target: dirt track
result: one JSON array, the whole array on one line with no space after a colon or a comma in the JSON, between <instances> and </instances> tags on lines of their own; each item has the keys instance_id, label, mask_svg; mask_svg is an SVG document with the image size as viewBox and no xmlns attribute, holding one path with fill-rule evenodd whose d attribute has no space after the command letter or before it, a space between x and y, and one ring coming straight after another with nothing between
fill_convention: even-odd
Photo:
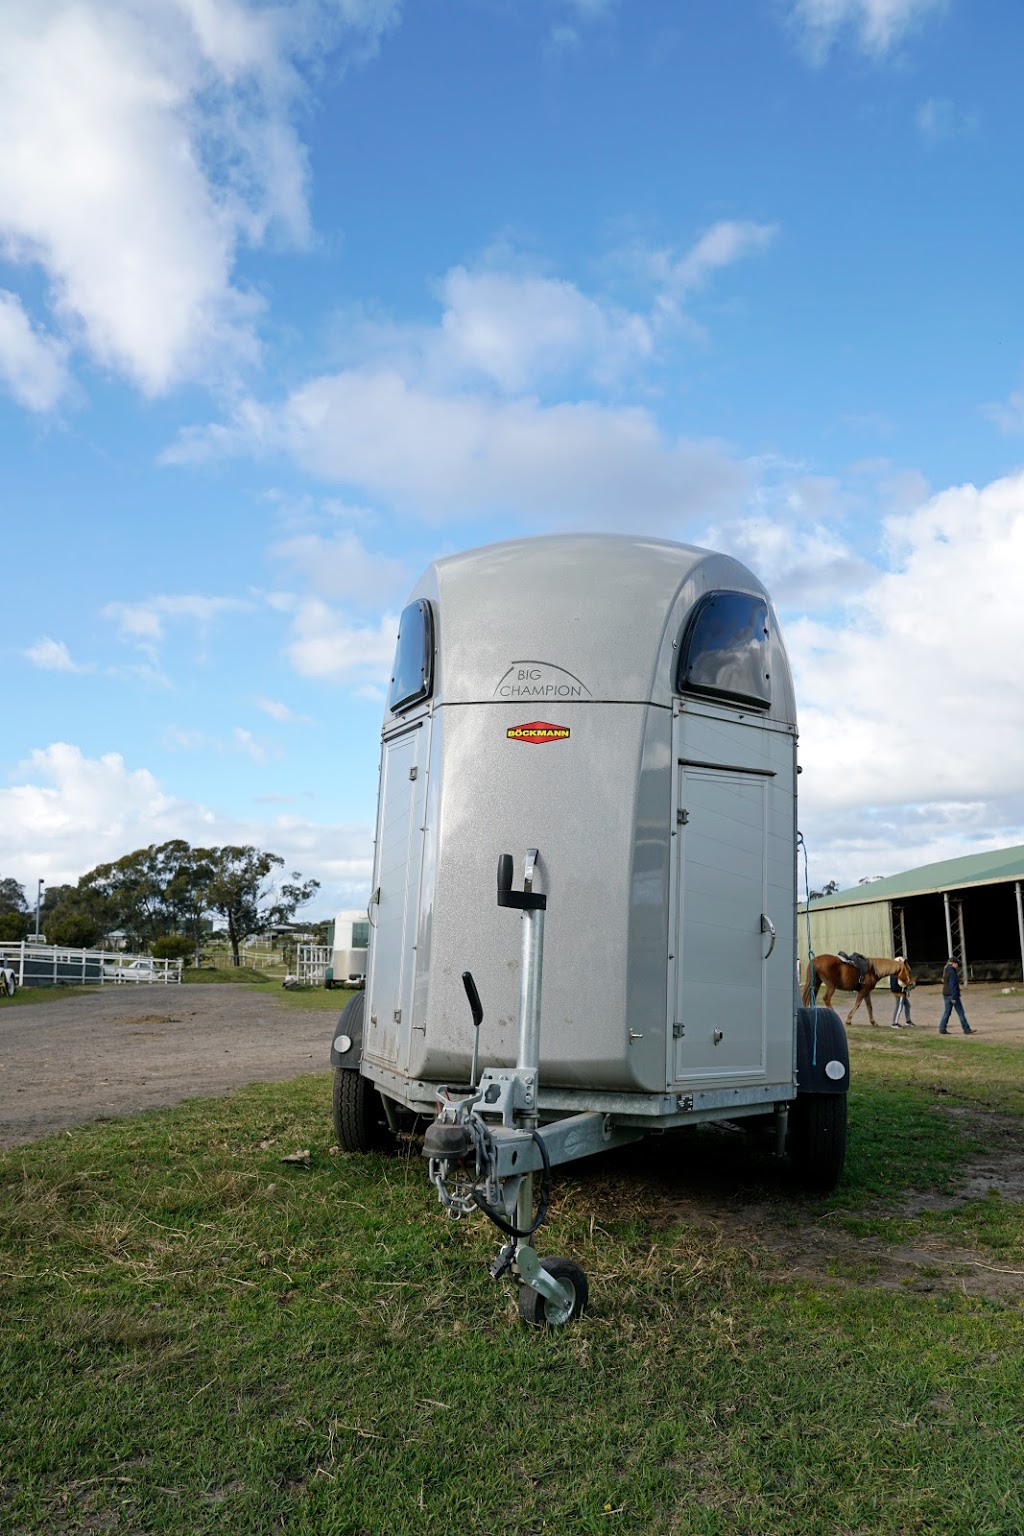
<instances>
[{"instance_id":1,"label":"dirt track","mask_svg":"<svg viewBox=\"0 0 1024 1536\"><path fill-rule=\"evenodd\" d=\"M290 1008L267 986L209 985L110 987L41 1004L0 1006L0 1148L13 1146L90 1120L130 1114L142 1109L172 1104L190 1096L220 1094L250 1082L281 1080L326 1068L335 1012ZM349 994L339 994L339 1007Z\"/></svg>"},{"instance_id":2,"label":"dirt track","mask_svg":"<svg viewBox=\"0 0 1024 1536\"><path fill-rule=\"evenodd\" d=\"M0 1149L88 1121L174 1103L189 1096L219 1094L250 1082L280 1080L327 1068L333 1012L290 1008L269 983L266 987L229 985L112 988L29 1006L0 1006ZM965 991L965 1011L978 1032L977 1040L962 1037L955 1013L950 1022L950 1049L974 1048L985 1040L1024 1040L1024 993L1006 996L998 985L973 985ZM919 987L912 996L912 1013L919 1032L935 1030L943 1006L939 987ZM891 995L879 989L876 1013L880 1033L892 1017ZM853 1022L855 1036L871 1031L863 1006ZM834 1001L844 1017L854 999L838 993ZM339 1009L348 996L339 993Z\"/></svg>"},{"instance_id":3,"label":"dirt track","mask_svg":"<svg viewBox=\"0 0 1024 1536\"><path fill-rule=\"evenodd\" d=\"M1009 984L995 983L973 983L963 989L963 1004L969 1021L985 1039L1004 1041L1024 1041L1024 982L1017 982L1015 991L1008 990ZM940 984L918 986L911 992L911 1011L917 1033L935 1031L943 1011L943 1000ZM895 998L884 980L872 994L876 1025L889 1027L892 1018ZM845 1020L854 1001L854 994L836 993L832 1005ZM855 1034L871 1028L863 1003L854 1017L853 1028ZM950 1034L962 1038L959 1020L954 1011L948 1025ZM823 1001L823 994L819 992L818 1002Z\"/></svg>"}]
</instances>

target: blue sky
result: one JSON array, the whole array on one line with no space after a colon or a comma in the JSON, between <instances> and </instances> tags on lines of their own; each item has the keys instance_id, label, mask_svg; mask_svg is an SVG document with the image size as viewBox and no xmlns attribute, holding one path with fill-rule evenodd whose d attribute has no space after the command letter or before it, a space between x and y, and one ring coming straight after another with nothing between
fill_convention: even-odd
<instances>
[{"instance_id":1,"label":"blue sky","mask_svg":"<svg viewBox=\"0 0 1024 1536\"><path fill-rule=\"evenodd\" d=\"M433 556L497 538L570 528L644 532L733 551L767 581L783 620L801 704L802 818L813 882L886 874L934 858L1023 841L1024 444L1022 8L1011 0L333 0L30 0L0 14L0 481L5 721L0 874L56 883L153 840L256 841L323 882L318 913L364 902L368 889L380 719L398 612L416 575Z\"/></svg>"}]
</instances>

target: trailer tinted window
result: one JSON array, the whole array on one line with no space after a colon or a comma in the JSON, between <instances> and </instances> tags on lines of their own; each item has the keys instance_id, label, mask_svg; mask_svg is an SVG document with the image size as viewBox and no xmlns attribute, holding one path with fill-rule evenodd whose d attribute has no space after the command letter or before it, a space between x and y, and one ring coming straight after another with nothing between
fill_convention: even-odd
<instances>
[{"instance_id":1,"label":"trailer tinted window","mask_svg":"<svg viewBox=\"0 0 1024 1536\"><path fill-rule=\"evenodd\" d=\"M430 605L426 600L418 600L405 608L401 616L399 633L388 698L388 708L396 713L429 696L432 688L433 654L433 623Z\"/></svg>"},{"instance_id":2,"label":"trailer tinted window","mask_svg":"<svg viewBox=\"0 0 1024 1536\"><path fill-rule=\"evenodd\" d=\"M768 607L764 599L736 592L709 593L698 602L684 633L677 680L678 691L703 695L762 708L771 704Z\"/></svg>"}]
</instances>

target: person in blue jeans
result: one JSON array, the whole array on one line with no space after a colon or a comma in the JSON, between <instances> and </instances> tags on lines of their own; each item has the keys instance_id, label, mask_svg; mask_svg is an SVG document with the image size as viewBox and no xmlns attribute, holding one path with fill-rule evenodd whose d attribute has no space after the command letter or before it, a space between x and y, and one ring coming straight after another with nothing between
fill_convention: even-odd
<instances>
[{"instance_id":1,"label":"person in blue jeans","mask_svg":"<svg viewBox=\"0 0 1024 1536\"><path fill-rule=\"evenodd\" d=\"M890 977L890 987L895 999L892 1023L893 1028L903 1027L900 1021L901 1012L904 1015L906 1026L914 1027L910 1009L909 988L902 985L895 974Z\"/></svg>"},{"instance_id":2,"label":"person in blue jeans","mask_svg":"<svg viewBox=\"0 0 1024 1536\"><path fill-rule=\"evenodd\" d=\"M961 999L958 962L954 957L950 957L943 971L943 994L945 1001L944 1011L939 1026L940 1035L948 1034L947 1027L951 1012L955 1009L959 1017L964 1034L971 1034L975 1032L968 1023Z\"/></svg>"}]
</instances>

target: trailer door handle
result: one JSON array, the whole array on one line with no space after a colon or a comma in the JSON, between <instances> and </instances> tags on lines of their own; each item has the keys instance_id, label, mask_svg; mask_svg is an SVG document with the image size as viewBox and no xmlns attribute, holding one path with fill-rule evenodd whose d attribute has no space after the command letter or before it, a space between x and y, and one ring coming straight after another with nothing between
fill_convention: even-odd
<instances>
[{"instance_id":1,"label":"trailer door handle","mask_svg":"<svg viewBox=\"0 0 1024 1536\"><path fill-rule=\"evenodd\" d=\"M769 958L775 946L776 940L776 929L770 918L766 914L761 913L761 933L770 932L771 936L771 941L764 959Z\"/></svg>"}]
</instances>

